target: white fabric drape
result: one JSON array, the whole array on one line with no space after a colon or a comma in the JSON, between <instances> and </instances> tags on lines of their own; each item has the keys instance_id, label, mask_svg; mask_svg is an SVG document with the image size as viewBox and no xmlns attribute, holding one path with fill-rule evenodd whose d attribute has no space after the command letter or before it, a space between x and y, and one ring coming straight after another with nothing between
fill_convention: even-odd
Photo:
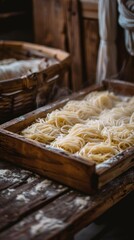
<instances>
[{"instance_id":1,"label":"white fabric drape","mask_svg":"<svg viewBox=\"0 0 134 240\"><path fill-rule=\"evenodd\" d=\"M99 83L104 79L111 76L115 75L117 72L117 54L115 40L116 40L117 20L117 1L115 0L99 0L99 25L100 43L98 55L97 72L97 80L96 78L97 83Z\"/></svg>"},{"instance_id":2,"label":"white fabric drape","mask_svg":"<svg viewBox=\"0 0 134 240\"><path fill-rule=\"evenodd\" d=\"M134 0L118 0L119 8L118 6L119 12L119 23L125 30L125 40L126 48L130 55L134 56Z\"/></svg>"}]
</instances>

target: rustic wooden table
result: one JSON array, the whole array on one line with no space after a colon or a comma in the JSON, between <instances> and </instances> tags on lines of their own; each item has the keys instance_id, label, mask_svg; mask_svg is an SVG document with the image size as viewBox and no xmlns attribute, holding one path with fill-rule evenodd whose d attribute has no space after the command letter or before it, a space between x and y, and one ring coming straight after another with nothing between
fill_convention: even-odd
<instances>
[{"instance_id":1,"label":"rustic wooden table","mask_svg":"<svg viewBox=\"0 0 134 240\"><path fill-rule=\"evenodd\" d=\"M43 239L48 240L64 239L69 240L73 239L74 234L95 220L107 210L109 209L118 202L125 197L134 189L134 170L132 169L128 170L127 172L111 182L100 191L93 196L85 195L81 193L43 177L41 177L29 171L17 167L3 161L0 161L0 239L17 240L29 240L34 239L39 240Z\"/></svg>"}]
</instances>

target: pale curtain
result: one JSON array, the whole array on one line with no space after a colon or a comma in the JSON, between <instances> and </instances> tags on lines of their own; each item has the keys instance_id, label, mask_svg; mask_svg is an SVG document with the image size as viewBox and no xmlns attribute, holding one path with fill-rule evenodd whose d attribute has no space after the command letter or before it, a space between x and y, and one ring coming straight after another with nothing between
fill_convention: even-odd
<instances>
[{"instance_id":1,"label":"pale curtain","mask_svg":"<svg viewBox=\"0 0 134 240\"><path fill-rule=\"evenodd\" d=\"M119 8L118 6L119 12L119 23L125 30L125 40L126 48L130 55L134 56L134 0L118 0Z\"/></svg>"},{"instance_id":2,"label":"pale curtain","mask_svg":"<svg viewBox=\"0 0 134 240\"><path fill-rule=\"evenodd\" d=\"M115 40L116 40L117 20L117 1L115 0L99 0L99 25L100 43L98 55L97 72L97 83L101 83L101 80L105 79L114 75L117 73L117 58L116 45Z\"/></svg>"}]
</instances>

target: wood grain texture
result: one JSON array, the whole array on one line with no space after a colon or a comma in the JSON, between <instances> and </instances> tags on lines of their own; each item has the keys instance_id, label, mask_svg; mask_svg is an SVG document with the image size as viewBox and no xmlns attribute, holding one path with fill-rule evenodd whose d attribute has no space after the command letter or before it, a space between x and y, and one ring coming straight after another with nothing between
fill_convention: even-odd
<instances>
[{"instance_id":1,"label":"wood grain texture","mask_svg":"<svg viewBox=\"0 0 134 240\"><path fill-rule=\"evenodd\" d=\"M77 91L83 88L83 76L84 78L83 71L83 65L82 46L82 41L81 21L80 8L79 1L77 0L67 0L67 4L66 8L67 8L66 12L67 20L68 38L69 44L69 52L71 53L72 67L71 80L72 78L72 87L73 91Z\"/></svg>"},{"instance_id":2,"label":"wood grain texture","mask_svg":"<svg viewBox=\"0 0 134 240\"><path fill-rule=\"evenodd\" d=\"M55 48L61 49L66 51L68 50L67 45L67 30L65 14L66 4L66 0L50 0L52 1L44 0L33 0L33 8L34 30L35 42L43 45ZM70 88L69 84L70 80L69 77L64 75L59 83L60 88L61 87L65 87Z\"/></svg>"},{"instance_id":3,"label":"wood grain texture","mask_svg":"<svg viewBox=\"0 0 134 240\"><path fill-rule=\"evenodd\" d=\"M128 169L134 167L134 147L129 148L131 149L126 150L121 153L107 160L103 163L96 166L96 172L98 176L98 188L100 188L111 180L120 175Z\"/></svg>"},{"instance_id":4,"label":"wood grain texture","mask_svg":"<svg viewBox=\"0 0 134 240\"><path fill-rule=\"evenodd\" d=\"M33 7L34 23L35 41L40 44L42 44L48 46L52 46L56 48L65 49L66 34L65 23L64 2L66 1L58 0L59 1L51 0L52 1L45 0L41 0L39 1L33 0Z\"/></svg>"},{"instance_id":5,"label":"wood grain texture","mask_svg":"<svg viewBox=\"0 0 134 240\"><path fill-rule=\"evenodd\" d=\"M36 42L47 45L52 47L56 47L70 52L72 57L71 73L67 81L66 86L70 88L74 91L78 90L83 87L87 85L91 85L91 83L95 83L96 73L95 74L98 50L98 43L99 39L98 34L98 1L76 0L54 0L50 1L44 0L33 0L34 21L35 37ZM48 13L49 11L49 17Z\"/></svg>"},{"instance_id":6,"label":"wood grain texture","mask_svg":"<svg viewBox=\"0 0 134 240\"><path fill-rule=\"evenodd\" d=\"M18 186L13 186L13 185L1 191L0 192L0 223L1 221L0 227L0 231L2 231L21 219L22 219L22 217L26 216L30 213L38 208L38 209L43 206L47 205L47 204L67 191L67 188L63 186L56 183L54 183L50 180L42 178L33 174L25 181L22 182L24 183ZM15 173L13 169L12 173L12 177L14 177ZM14 179L15 182L15 177Z\"/></svg>"},{"instance_id":7,"label":"wood grain texture","mask_svg":"<svg viewBox=\"0 0 134 240\"><path fill-rule=\"evenodd\" d=\"M0 191L6 189L8 187L14 187L18 186L22 184L30 177L32 173L28 171L21 169L16 168L18 167L12 167L11 164L3 162L0 162ZM13 169L13 173L12 171Z\"/></svg>"},{"instance_id":8,"label":"wood grain texture","mask_svg":"<svg viewBox=\"0 0 134 240\"><path fill-rule=\"evenodd\" d=\"M84 45L85 57L86 67L85 65L86 75L87 85L91 85L95 83L96 81L96 74L97 68L96 70L98 55L99 42L98 25L98 21L96 20L90 19L83 19L84 37L83 36Z\"/></svg>"},{"instance_id":9,"label":"wood grain texture","mask_svg":"<svg viewBox=\"0 0 134 240\"><path fill-rule=\"evenodd\" d=\"M116 80L115 78L115 80L111 79L107 79L103 81L103 84L105 89L109 89L109 91L113 91L116 94L118 94L126 96L133 96L134 94L134 83L129 82L125 81Z\"/></svg>"},{"instance_id":10,"label":"wood grain texture","mask_svg":"<svg viewBox=\"0 0 134 240\"><path fill-rule=\"evenodd\" d=\"M16 240L21 239L27 240L33 239L40 240L45 238L45 240L57 240L61 239L68 240L74 234L79 230L86 226L94 220L108 209L118 202L129 193L134 189L134 174L133 170L129 170L115 181L110 182L107 186L93 196L84 195L79 193L75 191L69 191L33 213L29 214L29 216L25 217L13 226L0 234L0 239L12 239Z\"/></svg>"},{"instance_id":11,"label":"wood grain texture","mask_svg":"<svg viewBox=\"0 0 134 240\"><path fill-rule=\"evenodd\" d=\"M100 39L99 35L98 22L98 0L80 0L76 1L79 6L78 10L76 6L73 8L75 4L75 0L54 0L50 1L44 0L33 0L34 12L35 37L38 41L38 43L44 44L47 42L48 45L53 47L56 46L59 48L70 51L72 55L72 75L69 80L73 86L77 86L77 84L82 86L89 85L96 82L96 70L98 54L98 47ZM134 61L132 56L128 56L125 46L124 34L123 29L117 24L117 38L116 42L117 50L117 63L118 75L114 77L121 80L134 82L134 78L133 67ZM80 77L79 76L83 76L82 81L79 82ZM50 13L48 18L47 12L47 8ZM73 76L78 76L78 77L72 79Z\"/></svg>"},{"instance_id":12,"label":"wood grain texture","mask_svg":"<svg viewBox=\"0 0 134 240\"><path fill-rule=\"evenodd\" d=\"M82 11L82 16L83 18L92 19L98 19L98 0L80 0Z\"/></svg>"}]
</instances>

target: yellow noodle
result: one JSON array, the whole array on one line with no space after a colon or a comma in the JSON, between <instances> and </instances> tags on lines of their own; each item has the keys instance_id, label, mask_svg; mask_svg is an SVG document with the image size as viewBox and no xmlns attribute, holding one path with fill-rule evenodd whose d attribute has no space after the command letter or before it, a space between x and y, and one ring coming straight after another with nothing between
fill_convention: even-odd
<instances>
[{"instance_id":1,"label":"yellow noodle","mask_svg":"<svg viewBox=\"0 0 134 240\"><path fill-rule=\"evenodd\" d=\"M77 123L83 122L84 124L84 120L80 119L77 113L72 112L68 113L68 111L62 110L57 110L53 111L54 112L48 114L46 120L46 122L60 128L66 125L71 127L72 126Z\"/></svg>"},{"instance_id":2,"label":"yellow noodle","mask_svg":"<svg viewBox=\"0 0 134 240\"><path fill-rule=\"evenodd\" d=\"M92 105L102 109L107 108L111 108L117 103L121 100L112 93L107 92L109 91L102 91L100 92L93 92L87 95L85 98L88 102L92 103Z\"/></svg>"},{"instance_id":3,"label":"yellow noodle","mask_svg":"<svg viewBox=\"0 0 134 240\"><path fill-rule=\"evenodd\" d=\"M69 101L63 108L64 110L69 111L69 115L71 111L72 112L78 113L77 114L80 119L81 119L85 120L89 118L92 118L92 116L97 116L99 115L101 110L97 107L93 106L92 104L88 102L83 100L84 101Z\"/></svg>"},{"instance_id":4,"label":"yellow noodle","mask_svg":"<svg viewBox=\"0 0 134 240\"><path fill-rule=\"evenodd\" d=\"M36 123L35 123L30 126L22 131L21 134L27 138L38 141L44 143L48 143L54 140L59 134L59 129L52 125L45 123L38 122Z\"/></svg>"},{"instance_id":5,"label":"yellow noodle","mask_svg":"<svg viewBox=\"0 0 134 240\"><path fill-rule=\"evenodd\" d=\"M94 161L98 163L107 160L107 159L112 157L118 153L118 150L112 147L108 144L104 143L100 143L94 144L87 143L80 151L77 155L86 159Z\"/></svg>"},{"instance_id":6,"label":"yellow noodle","mask_svg":"<svg viewBox=\"0 0 134 240\"><path fill-rule=\"evenodd\" d=\"M68 135L70 135L70 137L75 136L77 136L83 138L85 142L97 142L102 140L101 132L98 128L98 125L96 124L92 125L94 124L91 125L77 124L71 128Z\"/></svg>"},{"instance_id":7,"label":"yellow noodle","mask_svg":"<svg viewBox=\"0 0 134 240\"><path fill-rule=\"evenodd\" d=\"M80 150L84 145L85 144L84 139L80 138L82 137L75 136L71 136L71 137L67 135L66 136L57 138L57 140L53 142L52 143L51 145L57 148L59 148L71 153L74 153Z\"/></svg>"},{"instance_id":8,"label":"yellow noodle","mask_svg":"<svg viewBox=\"0 0 134 240\"><path fill-rule=\"evenodd\" d=\"M112 93L107 92L109 91L102 91L100 92L93 92L88 94L85 98L81 100L69 101L63 108L55 110L48 114L47 114L46 118L37 119L35 123L23 130L21 133L24 137L44 143L49 144L54 147L89 160L95 161L97 164L106 160L107 159L112 157L122 151L134 145L134 97L130 98L117 97Z\"/></svg>"}]
</instances>

